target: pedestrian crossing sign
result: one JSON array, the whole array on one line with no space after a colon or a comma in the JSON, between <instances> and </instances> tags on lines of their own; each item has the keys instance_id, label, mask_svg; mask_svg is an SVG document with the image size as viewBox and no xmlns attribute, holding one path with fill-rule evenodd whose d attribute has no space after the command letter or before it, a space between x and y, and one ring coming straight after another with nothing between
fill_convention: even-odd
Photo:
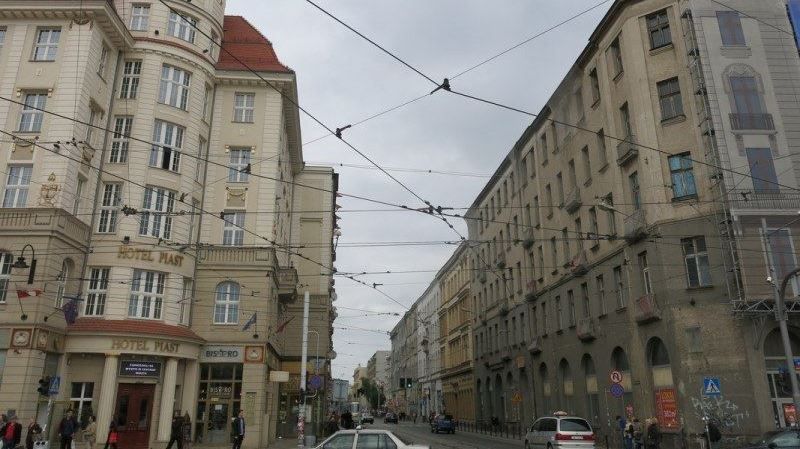
<instances>
[{"instance_id":1,"label":"pedestrian crossing sign","mask_svg":"<svg viewBox=\"0 0 800 449\"><path fill-rule=\"evenodd\" d=\"M721 383L719 378L713 377L705 377L703 382L703 386L702 395L708 397L717 396L721 396Z\"/></svg>"}]
</instances>

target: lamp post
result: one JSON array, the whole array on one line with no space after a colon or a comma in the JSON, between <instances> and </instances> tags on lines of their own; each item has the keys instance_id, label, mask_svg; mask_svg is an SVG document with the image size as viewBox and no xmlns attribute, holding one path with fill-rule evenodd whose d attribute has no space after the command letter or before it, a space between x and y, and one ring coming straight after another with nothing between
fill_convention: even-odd
<instances>
[{"instance_id":1,"label":"lamp post","mask_svg":"<svg viewBox=\"0 0 800 449\"><path fill-rule=\"evenodd\" d=\"M33 284L35 274L36 266L37 261L35 257L35 252L33 246L30 244L26 244L22 249L20 254L15 262L12 266L13 268L22 269L29 269L27 283L29 285ZM31 254L31 261L30 266L26 261L24 256L26 248L30 248Z\"/></svg>"}]
</instances>

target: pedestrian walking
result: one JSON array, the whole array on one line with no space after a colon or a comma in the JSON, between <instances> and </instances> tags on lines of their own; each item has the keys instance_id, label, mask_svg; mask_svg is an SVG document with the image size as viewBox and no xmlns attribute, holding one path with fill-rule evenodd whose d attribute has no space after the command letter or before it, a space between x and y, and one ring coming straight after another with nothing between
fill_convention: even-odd
<instances>
[{"instance_id":1,"label":"pedestrian walking","mask_svg":"<svg viewBox=\"0 0 800 449\"><path fill-rule=\"evenodd\" d=\"M192 440L191 433L192 431L191 418L187 410L183 417L182 429L183 447L185 449L191 449L192 445Z\"/></svg>"},{"instance_id":2,"label":"pedestrian walking","mask_svg":"<svg viewBox=\"0 0 800 449\"><path fill-rule=\"evenodd\" d=\"M33 449L34 442L39 440L42 432L42 427L34 420L36 419L31 418L28 425L27 429L26 440L26 449Z\"/></svg>"},{"instance_id":3,"label":"pedestrian walking","mask_svg":"<svg viewBox=\"0 0 800 449\"><path fill-rule=\"evenodd\" d=\"M237 417L234 419L232 427L233 438L233 442L232 449L241 449L242 442L245 436L245 423L244 414L243 410L240 410Z\"/></svg>"},{"instance_id":4,"label":"pedestrian walking","mask_svg":"<svg viewBox=\"0 0 800 449\"><path fill-rule=\"evenodd\" d=\"M17 417L15 413L9 413L7 417L7 421L0 430L0 437L2 437L2 449L14 449L19 443L21 439L22 427L17 421Z\"/></svg>"},{"instance_id":5,"label":"pedestrian walking","mask_svg":"<svg viewBox=\"0 0 800 449\"><path fill-rule=\"evenodd\" d=\"M172 449L173 443L177 443L177 449L183 449L183 420L179 413L180 412L174 412L171 424L170 439L166 449Z\"/></svg>"},{"instance_id":6,"label":"pedestrian walking","mask_svg":"<svg viewBox=\"0 0 800 449\"><path fill-rule=\"evenodd\" d=\"M634 447L636 449L643 449L644 441L643 427L641 423L638 418L634 417L632 424L633 432L632 432Z\"/></svg>"},{"instance_id":7,"label":"pedestrian walking","mask_svg":"<svg viewBox=\"0 0 800 449\"><path fill-rule=\"evenodd\" d=\"M96 417L93 415L91 415L88 422L86 427L83 432L84 442L86 441L87 449L94 449L96 442L96 434L97 430Z\"/></svg>"},{"instance_id":8,"label":"pedestrian walking","mask_svg":"<svg viewBox=\"0 0 800 449\"><path fill-rule=\"evenodd\" d=\"M119 436L117 426L113 420L110 424L106 442L104 448L105 449L117 449L117 447Z\"/></svg>"},{"instance_id":9,"label":"pedestrian walking","mask_svg":"<svg viewBox=\"0 0 800 449\"><path fill-rule=\"evenodd\" d=\"M626 422L623 434L623 443L624 449L633 449L633 445L634 437L633 439L634 430L632 422Z\"/></svg>"},{"instance_id":10,"label":"pedestrian walking","mask_svg":"<svg viewBox=\"0 0 800 449\"><path fill-rule=\"evenodd\" d=\"M661 434L657 418L653 417L648 420L646 431L646 436L645 440L647 449L659 449L661 441Z\"/></svg>"},{"instance_id":11,"label":"pedestrian walking","mask_svg":"<svg viewBox=\"0 0 800 449\"><path fill-rule=\"evenodd\" d=\"M60 422L58 429L58 434L60 438L60 449L72 449L72 442L76 432L79 430L79 425L73 414L73 412L70 408Z\"/></svg>"},{"instance_id":12,"label":"pedestrian walking","mask_svg":"<svg viewBox=\"0 0 800 449\"><path fill-rule=\"evenodd\" d=\"M338 431L339 429L337 422L337 418L335 413L331 413L328 420L326 424L326 432L328 436L329 436Z\"/></svg>"}]
</instances>

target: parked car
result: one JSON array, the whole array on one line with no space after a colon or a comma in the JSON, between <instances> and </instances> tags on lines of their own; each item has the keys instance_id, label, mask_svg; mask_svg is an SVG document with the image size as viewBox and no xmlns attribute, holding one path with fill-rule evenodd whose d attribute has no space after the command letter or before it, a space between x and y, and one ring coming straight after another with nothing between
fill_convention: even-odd
<instances>
[{"instance_id":1,"label":"parked car","mask_svg":"<svg viewBox=\"0 0 800 449\"><path fill-rule=\"evenodd\" d=\"M762 436L743 447L749 449L800 449L800 432L796 429L781 429L764 433Z\"/></svg>"},{"instance_id":2,"label":"parked car","mask_svg":"<svg viewBox=\"0 0 800 449\"><path fill-rule=\"evenodd\" d=\"M451 415L437 415L431 423L431 432L434 433L444 432L454 434L455 432L455 424Z\"/></svg>"},{"instance_id":3,"label":"parked car","mask_svg":"<svg viewBox=\"0 0 800 449\"><path fill-rule=\"evenodd\" d=\"M563 412L558 412L551 416L543 417L536 420L526 433L524 442L526 449L595 449L595 436L591 426L588 421L580 417L568 416Z\"/></svg>"},{"instance_id":4,"label":"parked car","mask_svg":"<svg viewBox=\"0 0 800 449\"><path fill-rule=\"evenodd\" d=\"M374 419L373 415L369 412L363 412L361 416L360 421L363 425L365 423L374 424Z\"/></svg>"},{"instance_id":5,"label":"parked car","mask_svg":"<svg viewBox=\"0 0 800 449\"><path fill-rule=\"evenodd\" d=\"M418 445L407 442L388 430L347 430L339 431L329 437L314 449L382 449L392 447L399 449L430 449L429 445Z\"/></svg>"},{"instance_id":6,"label":"parked car","mask_svg":"<svg viewBox=\"0 0 800 449\"><path fill-rule=\"evenodd\" d=\"M398 417L396 413L392 412L387 412L385 416L384 417L384 423L386 424L391 423L398 424Z\"/></svg>"}]
</instances>

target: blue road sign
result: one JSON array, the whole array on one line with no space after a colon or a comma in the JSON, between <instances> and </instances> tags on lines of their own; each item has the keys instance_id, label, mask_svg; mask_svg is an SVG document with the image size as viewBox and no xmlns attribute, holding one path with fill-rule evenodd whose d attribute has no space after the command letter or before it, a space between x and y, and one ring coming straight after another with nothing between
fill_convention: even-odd
<instances>
[{"instance_id":1,"label":"blue road sign","mask_svg":"<svg viewBox=\"0 0 800 449\"><path fill-rule=\"evenodd\" d=\"M60 387L60 376L52 376L50 382L48 391L49 395L53 396L58 394Z\"/></svg>"},{"instance_id":2,"label":"blue road sign","mask_svg":"<svg viewBox=\"0 0 800 449\"><path fill-rule=\"evenodd\" d=\"M311 389L317 390L323 387L323 380L321 376L317 375L313 375L310 380L310 385Z\"/></svg>"},{"instance_id":3,"label":"blue road sign","mask_svg":"<svg viewBox=\"0 0 800 449\"><path fill-rule=\"evenodd\" d=\"M621 398L624 394L624 388L621 384L617 383L613 383L610 388L610 392L613 397L617 398Z\"/></svg>"},{"instance_id":4,"label":"blue road sign","mask_svg":"<svg viewBox=\"0 0 800 449\"><path fill-rule=\"evenodd\" d=\"M702 391L702 395L708 397L721 396L721 383L720 378L716 377L704 377Z\"/></svg>"}]
</instances>

